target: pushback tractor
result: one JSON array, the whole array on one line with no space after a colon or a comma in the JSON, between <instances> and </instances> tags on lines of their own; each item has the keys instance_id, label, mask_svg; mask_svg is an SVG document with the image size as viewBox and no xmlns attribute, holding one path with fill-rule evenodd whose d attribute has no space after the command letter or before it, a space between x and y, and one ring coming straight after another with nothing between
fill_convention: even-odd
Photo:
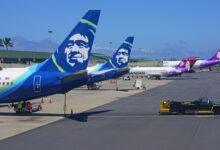
<instances>
[{"instance_id":1,"label":"pushback tractor","mask_svg":"<svg viewBox=\"0 0 220 150\"><path fill-rule=\"evenodd\" d=\"M198 99L193 101L181 101L165 100L160 102L160 109L159 114L203 114L220 114L220 102L215 102L211 100L210 99L205 97L202 97Z\"/></svg>"}]
</instances>

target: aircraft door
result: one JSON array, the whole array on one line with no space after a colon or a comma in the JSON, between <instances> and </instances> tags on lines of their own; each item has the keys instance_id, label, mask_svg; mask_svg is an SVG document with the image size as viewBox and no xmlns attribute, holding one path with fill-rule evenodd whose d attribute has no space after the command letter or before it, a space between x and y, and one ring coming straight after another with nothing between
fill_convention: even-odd
<instances>
[{"instance_id":1,"label":"aircraft door","mask_svg":"<svg viewBox=\"0 0 220 150\"><path fill-rule=\"evenodd\" d=\"M34 77L33 84L33 88L35 93L37 93L41 92L41 76L39 75L35 75Z\"/></svg>"}]
</instances>

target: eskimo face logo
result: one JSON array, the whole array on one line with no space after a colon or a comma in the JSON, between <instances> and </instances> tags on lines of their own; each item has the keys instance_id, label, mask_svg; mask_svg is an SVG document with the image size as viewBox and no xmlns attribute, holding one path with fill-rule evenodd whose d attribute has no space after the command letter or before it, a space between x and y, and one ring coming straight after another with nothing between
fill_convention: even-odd
<instances>
[{"instance_id":1,"label":"eskimo face logo","mask_svg":"<svg viewBox=\"0 0 220 150\"><path fill-rule=\"evenodd\" d=\"M82 63L88 59L88 53L90 48L89 45L89 40L87 36L82 35L78 33L78 34L73 35L69 40L66 49L65 47L66 60L69 65L73 67L76 63Z\"/></svg>"},{"instance_id":2,"label":"eskimo face logo","mask_svg":"<svg viewBox=\"0 0 220 150\"><path fill-rule=\"evenodd\" d=\"M118 64L120 65L128 62L128 50L121 48L123 49L118 50L117 54L116 55L116 59Z\"/></svg>"}]
</instances>

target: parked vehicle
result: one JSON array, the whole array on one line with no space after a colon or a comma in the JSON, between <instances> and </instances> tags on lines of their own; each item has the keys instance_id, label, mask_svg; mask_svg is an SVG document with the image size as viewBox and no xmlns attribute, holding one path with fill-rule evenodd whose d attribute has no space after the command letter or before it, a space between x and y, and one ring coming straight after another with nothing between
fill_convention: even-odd
<instances>
[{"instance_id":1,"label":"parked vehicle","mask_svg":"<svg viewBox=\"0 0 220 150\"><path fill-rule=\"evenodd\" d=\"M220 114L220 104L219 102L215 102L211 100L210 99L205 97L202 97L198 99L193 101L179 101L165 100L160 102L160 109L159 113L162 114L190 114L207 113L216 114Z\"/></svg>"}]
</instances>

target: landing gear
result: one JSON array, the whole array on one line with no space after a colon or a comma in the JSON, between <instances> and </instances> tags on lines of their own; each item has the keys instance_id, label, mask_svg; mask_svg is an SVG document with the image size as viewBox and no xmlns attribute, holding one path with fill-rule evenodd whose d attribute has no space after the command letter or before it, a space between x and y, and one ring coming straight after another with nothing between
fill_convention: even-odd
<instances>
[{"instance_id":1,"label":"landing gear","mask_svg":"<svg viewBox=\"0 0 220 150\"><path fill-rule=\"evenodd\" d=\"M115 79L115 86L117 92L119 90L118 87L117 79Z\"/></svg>"},{"instance_id":2,"label":"landing gear","mask_svg":"<svg viewBox=\"0 0 220 150\"><path fill-rule=\"evenodd\" d=\"M157 80L160 80L162 78L159 76L155 76L156 81Z\"/></svg>"},{"instance_id":3,"label":"landing gear","mask_svg":"<svg viewBox=\"0 0 220 150\"><path fill-rule=\"evenodd\" d=\"M102 85L99 85L95 83L91 83L87 84L87 86L88 90L99 90L101 86Z\"/></svg>"},{"instance_id":4,"label":"landing gear","mask_svg":"<svg viewBox=\"0 0 220 150\"><path fill-rule=\"evenodd\" d=\"M150 76L152 75L146 75L148 76L144 76L149 80L149 79L160 80L161 78L161 76L159 75L154 75Z\"/></svg>"},{"instance_id":5,"label":"landing gear","mask_svg":"<svg viewBox=\"0 0 220 150\"><path fill-rule=\"evenodd\" d=\"M64 103L63 108L64 112L64 116L66 116L67 106L67 101L66 92L64 95Z\"/></svg>"}]
</instances>

